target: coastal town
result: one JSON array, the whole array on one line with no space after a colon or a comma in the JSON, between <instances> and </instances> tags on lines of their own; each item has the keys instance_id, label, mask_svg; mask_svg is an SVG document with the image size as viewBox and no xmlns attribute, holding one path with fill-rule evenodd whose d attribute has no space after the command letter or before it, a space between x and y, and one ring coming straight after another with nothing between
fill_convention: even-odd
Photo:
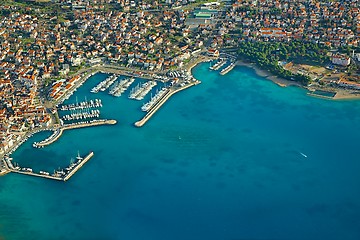
<instances>
[{"instance_id":1,"label":"coastal town","mask_svg":"<svg viewBox=\"0 0 360 240\"><path fill-rule=\"evenodd\" d=\"M360 89L360 1L320 1L260 0L207 1L187 0L145 1L113 0L92 1L84 0L70 1L54 0L50 1L6 1L0 7L0 86L1 90L0 107L0 155L2 159L0 167L2 173L8 172L9 165L5 158L34 132L46 129L57 131L64 127L63 121L59 119L57 107L78 87L91 76L98 72L116 74L169 83L169 89L164 90L158 100L152 102L144 118L134 124L138 127L142 126L171 95L199 83L191 74L191 68L200 62L212 60L215 64L212 68L224 67L222 74L229 72L235 65L236 59L251 65L254 59L246 58L247 49L243 48L244 53L239 54L239 47L253 47L252 43L271 44L279 47L269 53L272 60L264 65L271 74L278 75L279 69L291 84L299 76L307 80L301 84L314 92L321 90L328 92L346 91L351 96L358 96ZM285 46L292 45L294 41L315 46L311 52L302 45L297 49L296 55L291 55ZM115 76L112 82L118 84L118 90L113 86L114 92L121 91L121 82L115 82ZM261 54L262 49L254 49ZM270 69L275 64L275 70Z\"/></svg>"}]
</instances>

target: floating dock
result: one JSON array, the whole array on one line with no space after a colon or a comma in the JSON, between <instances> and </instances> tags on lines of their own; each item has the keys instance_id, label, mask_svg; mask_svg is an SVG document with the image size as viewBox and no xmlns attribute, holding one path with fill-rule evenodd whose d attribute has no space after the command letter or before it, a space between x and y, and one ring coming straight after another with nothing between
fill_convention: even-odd
<instances>
[{"instance_id":1,"label":"floating dock","mask_svg":"<svg viewBox=\"0 0 360 240\"><path fill-rule=\"evenodd\" d=\"M78 161L76 165L69 171L68 172L64 172L64 175L57 174L51 175L42 174L33 172L20 170L15 168L9 168L10 171L15 173L27 175L31 176L44 178L53 180L62 181L66 181L70 179L88 160L94 156L94 152L90 152L86 157Z\"/></svg>"}]
</instances>

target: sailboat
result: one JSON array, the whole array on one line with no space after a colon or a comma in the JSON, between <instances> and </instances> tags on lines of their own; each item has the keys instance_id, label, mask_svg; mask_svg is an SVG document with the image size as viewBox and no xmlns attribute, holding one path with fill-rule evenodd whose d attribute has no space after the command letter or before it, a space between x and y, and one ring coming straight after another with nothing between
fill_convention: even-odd
<instances>
[{"instance_id":1,"label":"sailboat","mask_svg":"<svg viewBox=\"0 0 360 240\"><path fill-rule=\"evenodd\" d=\"M78 154L76 158L76 159L80 161L84 159L80 156L79 152L78 150Z\"/></svg>"}]
</instances>

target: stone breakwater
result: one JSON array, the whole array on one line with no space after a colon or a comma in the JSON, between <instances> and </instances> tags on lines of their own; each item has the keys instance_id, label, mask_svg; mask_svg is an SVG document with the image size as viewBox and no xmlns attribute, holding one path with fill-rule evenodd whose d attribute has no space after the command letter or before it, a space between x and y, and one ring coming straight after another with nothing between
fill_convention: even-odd
<instances>
[{"instance_id":1,"label":"stone breakwater","mask_svg":"<svg viewBox=\"0 0 360 240\"><path fill-rule=\"evenodd\" d=\"M96 126L103 125L113 125L117 123L117 121L115 120L108 120L104 119L106 120L98 120L88 121L70 124L63 125L58 128L54 130L54 132L51 136L44 140L40 142L35 142L33 145L34 147L39 148L52 144L54 142L59 139L65 129L66 130L80 128Z\"/></svg>"},{"instance_id":2,"label":"stone breakwater","mask_svg":"<svg viewBox=\"0 0 360 240\"><path fill-rule=\"evenodd\" d=\"M196 80L196 81L186 85L180 87L175 89L171 89L154 105L142 119L134 123L136 124L133 124L137 127L141 127L155 114L157 110L159 110L162 105L173 95L176 93L186 89L195 85L199 84L201 82Z\"/></svg>"}]
</instances>

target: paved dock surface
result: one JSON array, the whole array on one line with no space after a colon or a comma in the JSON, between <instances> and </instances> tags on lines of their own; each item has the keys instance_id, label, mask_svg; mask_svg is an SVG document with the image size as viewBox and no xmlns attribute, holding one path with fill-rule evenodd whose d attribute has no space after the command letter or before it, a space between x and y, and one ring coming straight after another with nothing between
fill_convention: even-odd
<instances>
[{"instance_id":1,"label":"paved dock surface","mask_svg":"<svg viewBox=\"0 0 360 240\"><path fill-rule=\"evenodd\" d=\"M95 121L86 122L82 123L78 123L68 124L61 126L55 130L54 134L52 135L48 138L40 142L34 144L35 147L43 147L51 144L60 138L64 130L68 130L73 129L88 127L103 125L113 125L117 123L117 121L115 120L97 120Z\"/></svg>"}]
</instances>

